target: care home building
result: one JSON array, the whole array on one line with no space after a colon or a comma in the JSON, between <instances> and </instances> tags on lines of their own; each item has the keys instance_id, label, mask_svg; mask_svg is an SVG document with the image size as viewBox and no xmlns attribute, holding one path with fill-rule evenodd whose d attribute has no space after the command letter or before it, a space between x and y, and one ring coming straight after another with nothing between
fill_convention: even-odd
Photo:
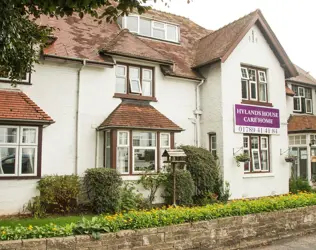
<instances>
[{"instance_id":1,"label":"care home building","mask_svg":"<svg viewBox=\"0 0 316 250\"><path fill-rule=\"evenodd\" d=\"M82 19L76 16L59 19L43 17L40 24L55 27L54 35L41 53L39 64L35 65L35 72L25 75L23 81L12 87L3 74L0 84L0 214L19 212L27 201L36 194L36 183L41 176L55 174L83 174L86 169L97 167L115 168L125 180L138 180L145 166L155 173L161 170L163 163L161 155L164 150L183 145L195 145L209 149L218 159L223 171L224 180L230 183L232 198L255 197L288 193L288 180L290 176L290 165L285 162L283 152L288 152L288 118L291 113L289 128L291 148L302 156L297 168L299 173L311 177L311 165L306 163L306 170L303 170L304 148L307 153L307 162L312 158L308 154L310 138L315 138L316 128L313 112L316 98L314 89L316 82L307 73L293 65L262 14L257 10L215 31L205 29L186 18L163 12L152 10L140 16L136 15L120 18L117 23L95 22L93 18L86 16ZM250 157L250 162L237 166L235 156L246 152Z\"/></svg>"}]
</instances>

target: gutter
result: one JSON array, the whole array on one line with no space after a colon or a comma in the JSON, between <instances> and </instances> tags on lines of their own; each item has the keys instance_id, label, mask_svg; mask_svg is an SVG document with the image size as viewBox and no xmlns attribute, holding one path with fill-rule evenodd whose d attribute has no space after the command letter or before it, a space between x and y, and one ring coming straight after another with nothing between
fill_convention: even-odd
<instances>
[{"instance_id":1,"label":"gutter","mask_svg":"<svg viewBox=\"0 0 316 250\"><path fill-rule=\"evenodd\" d=\"M75 124L76 122L75 131L75 165L74 174L77 175L78 175L78 167L79 149L79 117L80 99L80 95L81 77L81 72L86 65L86 61L87 60L83 59L82 64L77 73L77 82L76 101L76 111Z\"/></svg>"},{"instance_id":2,"label":"gutter","mask_svg":"<svg viewBox=\"0 0 316 250\"><path fill-rule=\"evenodd\" d=\"M201 116L203 112L201 111L200 98L200 87L204 84L205 80L203 78L200 83L197 85L196 90L196 111L195 109L194 113L196 117L196 146L199 147L201 146L200 140L201 136L201 132L200 117Z\"/></svg>"}]
</instances>

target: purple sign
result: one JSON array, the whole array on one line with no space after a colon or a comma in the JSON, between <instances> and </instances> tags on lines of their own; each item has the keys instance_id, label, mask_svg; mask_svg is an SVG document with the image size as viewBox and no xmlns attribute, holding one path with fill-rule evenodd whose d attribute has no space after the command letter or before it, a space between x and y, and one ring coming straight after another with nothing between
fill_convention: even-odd
<instances>
[{"instance_id":1,"label":"purple sign","mask_svg":"<svg viewBox=\"0 0 316 250\"><path fill-rule=\"evenodd\" d=\"M270 134L279 134L280 122L279 110L274 108L261 107L248 105L236 104L234 112L235 114L235 133L247 133Z\"/></svg>"}]
</instances>

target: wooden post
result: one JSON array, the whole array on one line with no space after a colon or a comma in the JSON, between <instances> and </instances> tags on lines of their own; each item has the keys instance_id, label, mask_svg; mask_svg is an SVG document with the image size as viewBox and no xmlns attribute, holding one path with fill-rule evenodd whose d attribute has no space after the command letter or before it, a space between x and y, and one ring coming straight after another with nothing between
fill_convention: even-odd
<instances>
[{"instance_id":1,"label":"wooden post","mask_svg":"<svg viewBox=\"0 0 316 250\"><path fill-rule=\"evenodd\" d=\"M175 167L175 163L172 163L173 173L173 206L176 207L176 174Z\"/></svg>"}]
</instances>

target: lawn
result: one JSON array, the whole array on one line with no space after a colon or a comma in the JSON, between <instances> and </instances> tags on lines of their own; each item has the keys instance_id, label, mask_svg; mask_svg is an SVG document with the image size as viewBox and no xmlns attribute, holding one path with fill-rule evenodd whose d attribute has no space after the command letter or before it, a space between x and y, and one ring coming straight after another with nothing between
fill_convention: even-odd
<instances>
[{"instance_id":1,"label":"lawn","mask_svg":"<svg viewBox=\"0 0 316 250\"><path fill-rule=\"evenodd\" d=\"M75 223L82 219L82 217L84 217L88 219L92 219L93 215L80 215L75 216L52 216L44 218L37 218L39 219L31 218L12 218L0 219L0 227L3 226L9 226L14 227L20 224L23 226L30 226L28 225L37 226L41 226L46 224L53 223L60 226L63 226L72 222Z\"/></svg>"}]
</instances>

